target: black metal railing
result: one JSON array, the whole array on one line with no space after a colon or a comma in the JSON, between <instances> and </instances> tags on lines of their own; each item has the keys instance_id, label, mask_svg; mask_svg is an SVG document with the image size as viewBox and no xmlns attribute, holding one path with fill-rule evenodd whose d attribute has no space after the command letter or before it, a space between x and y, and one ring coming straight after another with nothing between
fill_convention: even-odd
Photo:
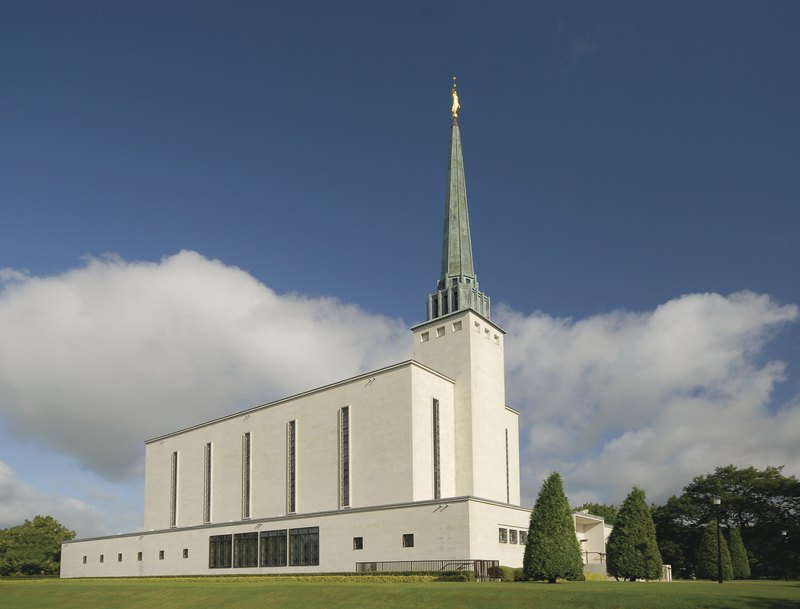
<instances>
[{"instance_id":1,"label":"black metal railing","mask_svg":"<svg viewBox=\"0 0 800 609\"><path fill-rule=\"evenodd\" d=\"M361 562L356 563L356 572L377 572L430 571L473 571L477 581L487 581L500 578L499 567L499 560L492 560L455 559L451 560L405 561Z\"/></svg>"}]
</instances>

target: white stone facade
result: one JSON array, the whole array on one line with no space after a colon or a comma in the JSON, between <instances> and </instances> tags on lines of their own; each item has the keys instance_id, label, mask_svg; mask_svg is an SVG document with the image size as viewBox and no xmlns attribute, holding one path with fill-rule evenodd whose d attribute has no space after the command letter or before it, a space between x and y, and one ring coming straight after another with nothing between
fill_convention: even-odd
<instances>
[{"instance_id":1,"label":"white stone facade","mask_svg":"<svg viewBox=\"0 0 800 609\"><path fill-rule=\"evenodd\" d=\"M146 442L145 507L144 532L64 543L61 577L118 576L220 573L210 566L210 537L257 532L260 545L265 532L315 528L319 539L317 564L259 566L230 566L240 573L308 571L353 571L357 562L493 559L507 566L521 566L530 510L520 507L518 413L505 405L503 330L471 310L463 310L413 327L414 359Z\"/></svg>"}]
</instances>

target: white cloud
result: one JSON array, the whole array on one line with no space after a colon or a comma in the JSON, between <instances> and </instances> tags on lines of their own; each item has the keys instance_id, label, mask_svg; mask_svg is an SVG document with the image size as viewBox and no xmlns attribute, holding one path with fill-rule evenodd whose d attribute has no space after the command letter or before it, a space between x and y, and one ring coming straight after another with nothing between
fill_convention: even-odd
<instances>
[{"instance_id":1,"label":"white cloud","mask_svg":"<svg viewBox=\"0 0 800 609\"><path fill-rule=\"evenodd\" d=\"M620 501L634 484L646 489L650 500L663 500L697 476L711 472L717 466L732 463L742 466L787 465L787 471L800 472L800 404L794 402L773 413L767 408L774 385L784 379L784 362L760 362L764 345L786 323L798 318L798 307L778 304L768 297L742 291L726 298L717 294L694 294L675 299L646 314L618 311L578 321L554 318L540 312L527 317L504 308L496 309L498 320L508 332L506 343L508 402L523 411L521 433L529 443L523 461L523 496L532 504L543 476L554 470L563 473L573 506L588 500Z\"/></svg>"},{"instance_id":2,"label":"white cloud","mask_svg":"<svg viewBox=\"0 0 800 609\"><path fill-rule=\"evenodd\" d=\"M120 503L117 497L109 496L102 498L107 509L103 510L89 503L55 493L49 493L19 480L12 468L0 460L0 529L19 525L37 515L54 517L60 523L70 529L77 531L79 537L91 537L112 534L118 527L120 521L128 522L130 506Z\"/></svg>"},{"instance_id":3,"label":"white cloud","mask_svg":"<svg viewBox=\"0 0 800 609\"><path fill-rule=\"evenodd\" d=\"M113 257L87 260L85 266L44 279L8 269L0 271L0 414L10 435L22 442L38 441L49 451L76 457L80 466L113 481L143 474L142 440L409 358L413 344L403 322L373 315L334 299L277 294L240 269L185 251L156 263L132 263ZM577 321L537 313L527 316L497 305L494 317L506 330L507 402L522 411L521 428L527 447L522 455L523 495L526 505L533 502L542 478L553 470L562 472L573 506L585 500L620 501L635 483L648 490L650 500L660 500L718 465L787 465L788 474L800 471L800 400L775 410L770 403L771 389L785 377L784 362L763 362L763 346L785 324L799 317L796 305L780 305L767 297L745 292L725 297L715 294L689 294L643 314L618 311ZM118 506L93 500L83 503L44 493L19 481L7 467L0 475L0 517L13 525L42 511L31 507L37 504L65 510L72 504L77 519L98 509L106 514L87 535L123 526L111 516Z\"/></svg>"},{"instance_id":4,"label":"white cloud","mask_svg":"<svg viewBox=\"0 0 800 609\"><path fill-rule=\"evenodd\" d=\"M0 299L0 413L15 438L39 439L52 451L76 456L84 467L112 479L143 473L142 440L409 358L411 347L407 329L399 321L369 314L333 299L276 294L247 273L187 250L156 263L125 262L117 257L89 258L84 267L41 279L7 269L0 276L4 283Z\"/></svg>"}]
</instances>

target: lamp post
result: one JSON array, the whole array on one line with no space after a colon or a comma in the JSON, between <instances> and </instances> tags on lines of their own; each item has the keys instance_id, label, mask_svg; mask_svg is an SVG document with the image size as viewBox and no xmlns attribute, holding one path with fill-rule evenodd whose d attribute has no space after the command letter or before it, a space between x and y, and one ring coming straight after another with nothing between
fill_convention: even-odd
<instances>
[{"instance_id":1,"label":"lamp post","mask_svg":"<svg viewBox=\"0 0 800 609\"><path fill-rule=\"evenodd\" d=\"M783 542L783 559L785 575L785 580L788 581L788 553L787 549L788 535L788 530L783 530L781 531Z\"/></svg>"},{"instance_id":2,"label":"lamp post","mask_svg":"<svg viewBox=\"0 0 800 609\"><path fill-rule=\"evenodd\" d=\"M714 497L713 502L716 507L717 542L718 552L718 583L723 584L723 572L721 560L721 540L720 521L721 499L720 497Z\"/></svg>"}]
</instances>

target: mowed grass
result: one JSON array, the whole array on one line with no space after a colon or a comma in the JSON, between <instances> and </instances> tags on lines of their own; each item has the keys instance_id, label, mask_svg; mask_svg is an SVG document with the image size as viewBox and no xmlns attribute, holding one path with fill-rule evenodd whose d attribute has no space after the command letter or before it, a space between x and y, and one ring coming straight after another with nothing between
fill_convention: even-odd
<instances>
[{"instance_id":1,"label":"mowed grass","mask_svg":"<svg viewBox=\"0 0 800 609\"><path fill-rule=\"evenodd\" d=\"M254 578L237 581L164 579L64 580L17 580L3 577L0 581L0 606L5 609L57 607L67 609L113 608L118 609L151 607L162 609L177 609L205 606L217 608L261 607L314 608L376 607L381 608L530 608L541 609L575 607L589 609L636 608L711 608L730 609L749 608L784 609L800 607L800 582L762 581L727 582L723 584L702 581L661 583L601 582L571 582L552 585L541 583L360 583L278 582Z\"/></svg>"}]
</instances>

